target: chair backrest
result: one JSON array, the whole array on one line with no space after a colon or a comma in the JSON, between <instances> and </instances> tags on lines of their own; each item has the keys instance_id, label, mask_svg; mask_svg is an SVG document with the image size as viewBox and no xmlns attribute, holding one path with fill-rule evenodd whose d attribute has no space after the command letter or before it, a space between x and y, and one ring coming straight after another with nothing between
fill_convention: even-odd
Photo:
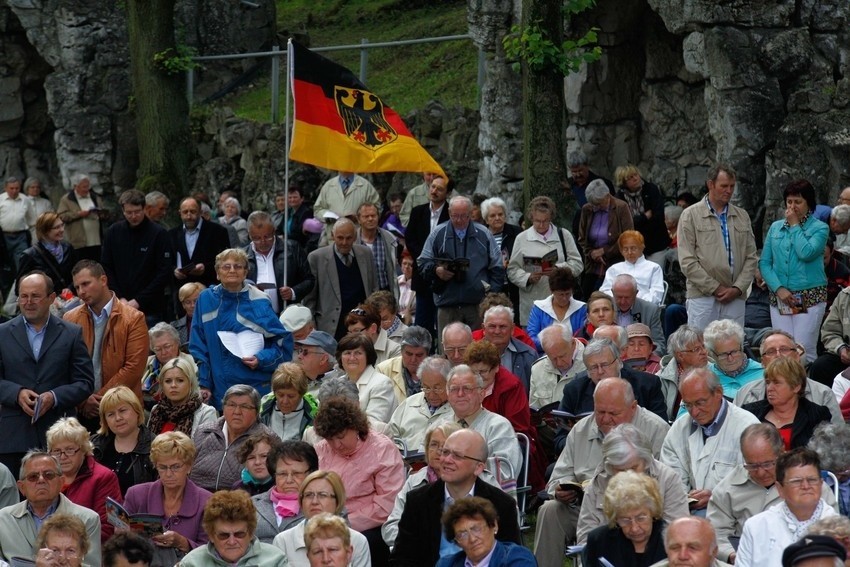
<instances>
[{"instance_id":1,"label":"chair backrest","mask_svg":"<svg viewBox=\"0 0 850 567\"><path fill-rule=\"evenodd\" d=\"M663 295L660 304L665 306L666 302L669 289L669 283L665 280L663 280L663 288L664 290Z\"/></svg>"},{"instance_id":2,"label":"chair backrest","mask_svg":"<svg viewBox=\"0 0 850 567\"><path fill-rule=\"evenodd\" d=\"M517 432L516 434L522 457L522 462L520 470L517 476L517 487L516 496L519 519L519 524L521 528L525 526L525 522L526 506L531 488L528 482L528 469L530 461L530 439L523 433Z\"/></svg>"}]
</instances>

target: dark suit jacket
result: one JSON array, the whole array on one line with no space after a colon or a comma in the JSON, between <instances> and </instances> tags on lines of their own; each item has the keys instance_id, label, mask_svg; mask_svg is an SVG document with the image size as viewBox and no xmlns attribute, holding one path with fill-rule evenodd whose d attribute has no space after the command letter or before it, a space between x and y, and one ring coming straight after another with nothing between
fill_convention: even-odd
<instances>
[{"instance_id":1,"label":"dark suit jacket","mask_svg":"<svg viewBox=\"0 0 850 567\"><path fill-rule=\"evenodd\" d=\"M39 360L35 359L28 341L23 316L18 316L0 326L0 431L5 432L0 438L0 453L22 453L36 447L46 448L46 430L61 417L76 416L76 407L91 395L94 389L93 367L80 327L53 316L48 320ZM30 389L39 394L53 390L59 404L46 413L32 426L30 416L26 415L18 404L18 394L22 388Z\"/></svg>"},{"instance_id":2,"label":"dark suit jacket","mask_svg":"<svg viewBox=\"0 0 850 567\"><path fill-rule=\"evenodd\" d=\"M445 494L445 483L439 480L431 484L419 487L409 492L405 506L398 525L398 533L390 560L390 565L401 567L433 567L439 559L440 539L442 531L441 519ZM496 538L501 541L521 544L515 500L499 489L479 479L475 482L474 495L489 500L497 510L499 528Z\"/></svg>"},{"instance_id":3,"label":"dark suit jacket","mask_svg":"<svg viewBox=\"0 0 850 567\"><path fill-rule=\"evenodd\" d=\"M230 247L230 242L227 229L216 223L204 220L201 225L200 231L193 255L189 256L185 241L185 230L183 225L170 229L169 234L174 252L174 268L177 264L177 255L179 255L183 266L201 263L205 266L204 274L198 277L189 276L184 280L175 280L178 285L195 281L199 282L209 287L218 283L215 270L215 258L218 253Z\"/></svg>"},{"instance_id":4,"label":"dark suit jacket","mask_svg":"<svg viewBox=\"0 0 850 567\"><path fill-rule=\"evenodd\" d=\"M427 293L431 293L431 286L421 277L417 264L417 259L421 254L424 248L425 242L431 231L430 224L430 202L415 207L411 210L410 219L405 234L405 244L414 261L414 268L411 286L414 291ZM448 200L444 205L439 218L439 224L449 221Z\"/></svg>"},{"instance_id":5,"label":"dark suit jacket","mask_svg":"<svg viewBox=\"0 0 850 567\"><path fill-rule=\"evenodd\" d=\"M300 207L294 211L290 209L290 213L291 223L288 237L296 241L303 247L307 246L308 235L303 233L303 224L305 220L314 216L313 210L312 206L303 203ZM276 228L276 232L282 235L285 228L281 219L281 225Z\"/></svg>"},{"instance_id":6,"label":"dark suit jacket","mask_svg":"<svg viewBox=\"0 0 850 567\"><path fill-rule=\"evenodd\" d=\"M283 286L285 281L287 287L291 287L295 294L295 302L302 302L315 285L315 278L310 269L307 259L307 255L299 243L290 238L287 248L287 277L284 281L284 242L282 238L276 237L273 262L276 283L279 288ZM256 254L250 244L244 248L248 256L248 279L256 283L257 279L257 271ZM279 303L282 307L283 299L278 295Z\"/></svg>"}]
</instances>

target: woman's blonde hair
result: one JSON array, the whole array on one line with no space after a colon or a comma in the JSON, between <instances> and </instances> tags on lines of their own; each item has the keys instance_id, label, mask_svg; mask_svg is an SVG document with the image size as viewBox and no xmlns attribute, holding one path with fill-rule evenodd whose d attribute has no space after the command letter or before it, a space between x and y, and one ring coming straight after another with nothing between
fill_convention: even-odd
<instances>
[{"instance_id":1,"label":"woman's blonde hair","mask_svg":"<svg viewBox=\"0 0 850 567\"><path fill-rule=\"evenodd\" d=\"M346 523L341 517L327 513L323 513L315 516L308 521L305 528L304 537L305 544L308 552L314 540L319 539L323 539L340 538L347 550L351 545L351 539L349 529Z\"/></svg>"},{"instance_id":2,"label":"woman's blonde hair","mask_svg":"<svg viewBox=\"0 0 850 567\"><path fill-rule=\"evenodd\" d=\"M616 527L616 520L621 513L647 507L653 519L661 518L663 507L659 486L657 481L646 474L628 470L619 473L612 477L605 492L603 506L603 511L608 520L609 527Z\"/></svg>"},{"instance_id":3,"label":"woman's blonde hair","mask_svg":"<svg viewBox=\"0 0 850 567\"><path fill-rule=\"evenodd\" d=\"M46 439L49 453L55 444L65 441L73 443L78 445L85 455L91 455L93 451L93 447L90 441L88 430L74 417L65 417L58 420L46 431Z\"/></svg>"},{"instance_id":4,"label":"woman's blonde hair","mask_svg":"<svg viewBox=\"0 0 850 567\"><path fill-rule=\"evenodd\" d=\"M332 486L336 501L336 507L334 513L340 515L345 505L346 495L344 485L341 478L336 472L327 470L318 470L311 473L303 480L299 489L299 502L302 502L308 485L315 480L325 480Z\"/></svg>"},{"instance_id":5,"label":"woman's blonde hair","mask_svg":"<svg viewBox=\"0 0 850 567\"><path fill-rule=\"evenodd\" d=\"M150 452L150 460L155 464L163 460L171 458L176 458L180 460L185 464L191 465L194 462L197 450L193 441L184 433L177 431L171 431L157 435L151 443Z\"/></svg>"},{"instance_id":6,"label":"woman's blonde hair","mask_svg":"<svg viewBox=\"0 0 850 567\"><path fill-rule=\"evenodd\" d=\"M285 389L291 389L296 391L302 398L308 390L308 378L301 365L290 362L286 362L279 365L272 375L271 388L273 392Z\"/></svg>"},{"instance_id":7,"label":"woman's blonde hair","mask_svg":"<svg viewBox=\"0 0 850 567\"><path fill-rule=\"evenodd\" d=\"M129 405L137 415L137 426L143 425L145 420L144 410L136 394L129 388L125 386L116 386L108 390L102 397L99 408L100 427L98 431L101 435L106 435L110 433L106 418L106 414L114 410L121 405L125 404Z\"/></svg>"},{"instance_id":8,"label":"woman's blonde hair","mask_svg":"<svg viewBox=\"0 0 850 567\"><path fill-rule=\"evenodd\" d=\"M190 383L190 393L195 393L199 392L199 383L194 364L179 356L168 361L161 367L159 375L159 382L162 383L166 372L173 369L180 371Z\"/></svg>"},{"instance_id":9,"label":"woman's blonde hair","mask_svg":"<svg viewBox=\"0 0 850 567\"><path fill-rule=\"evenodd\" d=\"M36 539L35 549L39 549L47 547L47 539L51 533L57 533L69 535L77 541L79 549L77 550L82 563L83 558L88 552L90 547L90 543L85 525L81 519L75 515L67 513L55 513L48 518L43 522Z\"/></svg>"}]
</instances>

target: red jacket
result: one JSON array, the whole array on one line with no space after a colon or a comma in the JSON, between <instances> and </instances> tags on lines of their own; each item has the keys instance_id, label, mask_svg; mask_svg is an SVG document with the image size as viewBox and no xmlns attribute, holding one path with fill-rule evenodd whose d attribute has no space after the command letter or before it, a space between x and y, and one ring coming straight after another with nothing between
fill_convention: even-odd
<instances>
[{"instance_id":1,"label":"red jacket","mask_svg":"<svg viewBox=\"0 0 850 567\"><path fill-rule=\"evenodd\" d=\"M101 543L105 542L113 533L114 527L107 522L106 507L106 496L110 497L122 504L123 499L116 474L111 470L97 462L92 455L87 455L76 477L72 483L64 487L62 491L69 500L78 505L91 509L99 514L101 522Z\"/></svg>"}]
</instances>

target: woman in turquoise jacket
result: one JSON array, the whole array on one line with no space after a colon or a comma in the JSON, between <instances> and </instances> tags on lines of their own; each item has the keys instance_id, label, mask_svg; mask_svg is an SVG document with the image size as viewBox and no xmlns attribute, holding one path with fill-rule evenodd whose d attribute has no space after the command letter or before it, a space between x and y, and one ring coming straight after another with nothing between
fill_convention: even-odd
<instances>
[{"instance_id":1,"label":"woman in turquoise jacket","mask_svg":"<svg viewBox=\"0 0 850 567\"><path fill-rule=\"evenodd\" d=\"M829 230L828 226L811 215L816 206L815 189L807 180L797 180L788 184L783 193L786 208L784 218L773 223L768 231L759 265L760 271L770 291L770 309L772 326L790 333L798 344L805 348L807 360L812 361L817 356L816 347L819 331L825 312L827 293L827 283L823 257Z\"/></svg>"}]
</instances>

